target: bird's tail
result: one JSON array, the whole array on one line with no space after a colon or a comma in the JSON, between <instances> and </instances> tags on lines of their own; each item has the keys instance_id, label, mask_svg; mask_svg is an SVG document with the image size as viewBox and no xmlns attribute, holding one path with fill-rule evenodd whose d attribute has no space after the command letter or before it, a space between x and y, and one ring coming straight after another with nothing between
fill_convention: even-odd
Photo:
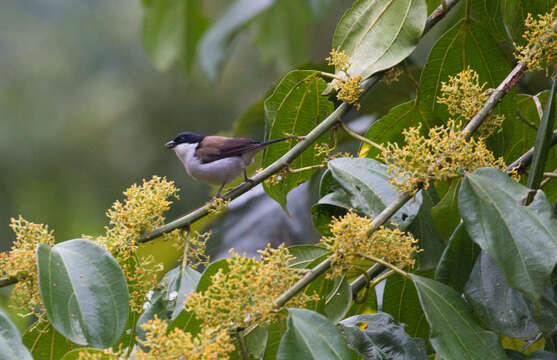
<instances>
[{"instance_id":1,"label":"bird's tail","mask_svg":"<svg viewBox=\"0 0 557 360\"><path fill-rule=\"evenodd\" d=\"M287 137L279 138L261 142L258 145L258 147L262 147L278 142L290 139L297 138L299 137L297 136L289 136Z\"/></svg>"}]
</instances>

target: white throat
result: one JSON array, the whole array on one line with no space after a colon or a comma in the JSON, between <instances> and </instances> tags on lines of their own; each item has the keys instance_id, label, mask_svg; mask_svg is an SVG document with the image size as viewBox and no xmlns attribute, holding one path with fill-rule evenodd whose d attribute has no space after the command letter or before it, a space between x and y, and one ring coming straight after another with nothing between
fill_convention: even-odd
<instances>
[{"instance_id":1,"label":"white throat","mask_svg":"<svg viewBox=\"0 0 557 360\"><path fill-rule=\"evenodd\" d=\"M198 143L181 143L183 144L176 145L173 149L180 160L186 168L187 171L189 169L188 168L187 164L192 162L192 159L194 155L196 148L198 145Z\"/></svg>"}]
</instances>

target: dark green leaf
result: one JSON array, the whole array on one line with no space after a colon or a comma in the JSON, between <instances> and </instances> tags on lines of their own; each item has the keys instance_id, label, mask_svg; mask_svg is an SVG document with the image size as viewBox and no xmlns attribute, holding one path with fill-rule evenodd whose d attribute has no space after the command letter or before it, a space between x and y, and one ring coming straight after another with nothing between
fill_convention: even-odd
<instances>
[{"instance_id":1,"label":"dark green leaf","mask_svg":"<svg viewBox=\"0 0 557 360\"><path fill-rule=\"evenodd\" d=\"M224 273L228 273L230 270L228 263L225 258L211 263L207 267L202 274L201 278L199 280L197 287L196 292L202 292L208 289L212 282L211 277L217 273L221 268Z\"/></svg>"},{"instance_id":2,"label":"dark green leaf","mask_svg":"<svg viewBox=\"0 0 557 360\"><path fill-rule=\"evenodd\" d=\"M429 336L429 326L423 313L415 287L412 281L397 274L389 277L386 282L383 295L382 311L391 314L395 321L406 324L406 332L412 337L419 337L427 341Z\"/></svg>"},{"instance_id":3,"label":"dark green leaf","mask_svg":"<svg viewBox=\"0 0 557 360\"><path fill-rule=\"evenodd\" d=\"M475 323L466 303L455 290L439 282L412 274L410 274L416 287L421 305L431 329L430 341L438 356L447 359L477 359L481 360L488 359L507 359L495 333L484 330Z\"/></svg>"},{"instance_id":4,"label":"dark green leaf","mask_svg":"<svg viewBox=\"0 0 557 360\"><path fill-rule=\"evenodd\" d=\"M191 333L194 337L201 329L201 325L204 322L196 317L194 312L190 311L185 311L185 310L180 313L176 319L172 320L168 328L168 331L172 331L172 329L176 328L180 328L186 332Z\"/></svg>"},{"instance_id":5,"label":"dark green leaf","mask_svg":"<svg viewBox=\"0 0 557 360\"><path fill-rule=\"evenodd\" d=\"M277 360L306 359L351 359L346 342L338 328L326 318L322 315L306 309L291 309L288 310L287 329L281 340L277 356Z\"/></svg>"},{"instance_id":6,"label":"dark green leaf","mask_svg":"<svg viewBox=\"0 0 557 360\"><path fill-rule=\"evenodd\" d=\"M463 223L461 223L456 228L450 238L448 244L443 253L435 273L435 280L439 281L453 288L458 292L462 292L473 268L477 256L480 252L479 246L471 240Z\"/></svg>"},{"instance_id":7,"label":"dark green leaf","mask_svg":"<svg viewBox=\"0 0 557 360\"><path fill-rule=\"evenodd\" d=\"M59 333L49 322L43 321L40 325L34 324L23 334L23 343L30 351L34 359L55 360L60 359L68 352L80 346L71 342Z\"/></svg>"},{"instance_id":8,"label":"dark green leaf","mask_svg":"<svg viewBox=\"0 0 557 360\"><path fill-rule=\"evenodd\" d=\"M269 333L267 345L264 358L266 360L276 360L278 351L280 345L280 341L282 337L286 330L286 320L280 320L272 323L269 327Z\"/></svg>"},{"instance_id":9,"label":"dark green leaf","mask_svg":"<svg viewBox=\"0 0 557 360\"><path fill-rule=\"evenodd\" d=\"M407 335L402 324L395 322L389 314L383 313L358 315L346 319L341 322L344 334L347 338L348 346L353 349L361 356L365 359L375 360L408 359L428 359L424 340L420 338L412 338Z\"/></svg>"},{"instance_id":10,"label":"dark green leaf","mask_svg":"<svg viewBox=\"0 0 557 360\"><path fill-rule=\"evenodd\" d=\"M391 67L402 61L413 51L421 37L427 15L427 6L423 0L358 0L353 5L344 15L338 24L334 34L332 48L344 50L349 57L350 65L348 73L353 76L360 74L366 78L377 72Z\"/></svg>"},{"instance_id":11,"label":"dark green leaf","mask_svg":"<svg viewBox=\"0 0 557 360\"><path fill-rule=\"evenodd\" d=\"M557 222L551 218L551 209L544 192L538 191L532 203L528 206L520 206L521 202L527 195L530 189L511 180L507 175L496 169L483 167L472 174L466 174L459 195L459 209L469 235L480 247L490 255L505 275L509 286L525 293L531 300L536 301L541 295L542 290L546 285L557 261Z\"/></svg>"},{"instance_id":12,"label":"dark green leaf","mask_svg":"<svg viewBox=\"0 0 557 360\"><path fill-rule=\"evenodd\" d=\"M391 185L388 181L392 178L387 174L387 166L372 159L362 158L340 158L328 161L328 167L334 179L351 197L350 207L363 214L375 216L377 215L398 198L398 193ZM413 201L409 202L400 209L395 214L391 219L402 229L405 229L414 219L418 213L422 202L422 196L420 192Z\"/></svg>"},{"instance_id":13,"label":"dark green leaf","mask_svg":"<svg viewBox=\"0 0 557 360\"><path fill-rule=\"evenodd\" d=\"M288 252L296 258L293 261L290 265L291 268L301 269L306 268L317 258L328 253L328 251L322 247L317 246L313 245L297 245L288 247Z\"/></svg>"},{"instance_id":14,"label":"dark green leaf","mask_svg":"<svg viewBox=\"0 0 557 360\"><path fill-rule=\"evenodd\" d=\"M460 216L458 212L458 192L461 182L461 178L450 180L450 185L448 190L439 202L432 209L432 214L435 227L444 243L447 243L451 235L460 221Z\"/></svg>"},{"instance_id":15,"label":"dark green leaf","mask_svg":"<svg viewBox=\"0 0 557 360\"><path fill-rule=\"evenodd\" d=\"M16 359L27 360L33 360L33 358L22 342L21 336L16 326L11 321L7 315L0 311L0 360L12 360Z\"/></svg>"},{"instance_id":16,"label":"dark green leaf","mask_svg":"<svg viewBox=\"0 0 557 360\"><path fill-rule=\"evenodd\" d=\"M211 81L216 81L219 77L226 58L230 52L233 41L241 29L249 23L255 17L274 3L274 0L236 0L212 26L204 33L199 45L199 58L203 69Z\"/></svg>"},{"instance_id":17,"label":"dark green leaf","mask_svg":"<svg viewBox=\"0 0 557 360\"><path fill-rule=\"evenodd\" d=\"M304 136L310 131L329 114L333 111L333 104L325 97L320 95L326 87L325 81L317 76L315 71L296 70L289 73L284 77L270 97L265 100L266 139L271 139L283 137L288 134ZM269 196L279 202L285 209L287 193L300 184L310 179L315 170L287 174L280 179L277 184L271 185L267 183L263 184L265 190ZM281 157L297 143L295 138L272 145L264 150L262 167L266 167ZM316 156L315 149L311 147L305 151L290 165L293 169L320 164L324 156ZM327 142L328 136L324 135L314 143L319 144Z\"/></svg>"},{"instance_id":18,"label":"dark green leaf","mask_svg":"<svg viewBox=\"0 0 557 360\"><path fill-rule=\"evenodd\" d=\"M372 288L365 288L361 290L358 294L358 300L362 302L353 301L351 306L346 316L351 316L363 314L368 314L377 312L378 308L377 299L377 295L374 287ZM365 296L365 298L362 297Z\"/></svg>"},{"instance_id":19,"label":"dark green leaf","mask_svg":"<svg viewBox=\"0 0 557 360\"><path fill-rule=\"evenodd\" d=\"M264 355L269 335L269 331L268 327L264 327L258 326L246 336L245 339L248 352L256 359L261 359Z\"/></svg>"},{"instance_id":20,"label":"dark green leaf","mask_svg":"<svg viewBox=\"0 0 557 360\"><path fill-rule=\"evenodd\" d=\"M95 243L84 239L74 239L57 244L53 248L45 244L40 244L37 249L37 258L41 298L46 309L50 322L65 337L78 344L85 344L98 348L107 348L114 344L120 337L125 327L128 316L128 292L126 279L119 265L108 251Z\"/></svg>"},{"instance_id":21,"label":"dark green leaf","mask_svg":"<svg viewBox=\"0 0 557 360\"><path fill-rule=\"evenodd\" d=\"M333 289L326 297L324 310L327 316L335 324L345 317L351 306L352 302L352 290L349 283L346 278L346 275L341 278L335 278Z\"/></svg>"},{"instance_id":22,"label":"dark green leaf","mask_svg":"<svg viewBox=\"0 0 557 360\"><path fill-rule=\"evenodd\" d=\"M490 0L471 0L471 8L479 23L481 23L484 27L496 41L501 42L509 43L509 38L507 34L503 20L503 1L497 0L496 1Z\"/></svg>"},{"instance_id":23,"label":"dark green leaf","mask_svg":"<svg viewBox=\"0 0 557 360\"><path fill-rule=\"evenodd\" d=\"M202 0L157 0L144 5L143 28L143 40L146 51L157 69L166 70L178 60L182 60L188 72L194 60L198 41L208 24L208 20L202 13Z\"/></svg>"},{"instance_id":24,"label":"dark green leaf","mask_svg":"<svg viewBox=\"0 0 557 360\"><path fill-rule=\"evenodd\" d=\"M533 303L518 291L509 287L504 276L487 253L482 252L477 260L469 280L466 285L465 294L468 301L472 306L477 318L491 330L512 338L532 340L539 334L551 331L557 323L557 298L555 292L550 286L546 286L540 301L540 306L536 307Z\"/></svg>"},{"instance_id":25,"label":"dark green leaf","mask_svg":"<svg viewBox=\"0 0 557 360\"><path fill-rule=\"evenodd\" d=\"M367 132L365 137L377 143L385 143L389 142L393 143L402 144L404 139L402 130L418 124L422 124L422 131L426 132L430 128L441 123L435 117L415 100L411 100L391 108L389 112L384 117L373 123ZM359 155L361 157L375 158L380 154L380 150L364 143L362 143L361 149Z\"/></svg>"},{"instance_id":26,"label":"dark green leaf","mask_svg":"<svg viewBox=\"0 0 557 360\"><path fill-rule=\"evenodd\" d=\"M330 233L329 225L332 219L341 217L345 215L351 207L351 198L348 192L340 188L322 197L318 202L318 203L312 206L312 220L315 227L322 235L329 235Z\"/></svg>"}]
</instances>

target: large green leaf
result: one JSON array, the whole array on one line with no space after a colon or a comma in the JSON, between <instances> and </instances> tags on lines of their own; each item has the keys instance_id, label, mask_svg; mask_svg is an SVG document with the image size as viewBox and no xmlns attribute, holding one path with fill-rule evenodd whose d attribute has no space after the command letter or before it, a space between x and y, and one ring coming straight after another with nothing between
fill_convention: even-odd
<instances>
[{"instance_id":1,"label":"large green leaf","mask_svg":"<svg viewBox=\"0 0 557 360\"><path fill-rule=\"evenodd\" d=\"M350 308L352 303L352 290L346 276L341 277L343 278L335 278L333 289L328 295L325 301L325 306L324 311L327 316L334 324L343 319Z\"/></svg>"},{"instance_id":2,"label":"large green leaf","mask_svg":"<svg viewBox=\"0 0 557 360\"><path fill-rule=\"evenodd\" d=\"M489 329L499 334L514 338L529 340L535 339L538 334L550 332L557 323L557 307L555 301L556 297L555 290L548 286L544 287L544 293L539 301L541 306L537 307L517 290L510 288L504 276L487 253L483 252L478 258L465 288L465 294L468 301L472 306L477 318Z\"/></svg>"},{"instance_id":3,"label":"large green leaf","mask_svg":"<svg viewBox=\"0 0 557 360\"><path fill-rule=\"evenodd\" d=\"M33 324L23 335L23 343L30 351L34 359L55 360L60 359L68 352L80 346L73 343L60 334L49 322L44 321L39 324Z\"/></svg>"},{"instance_id":4,"label":"large green leaf","mask_svg":"<svg viewBox=\"0 0 557 360\"><path fill-rule=\"evenodd\" d=\"M158 0L156 1L143 2L144 11L143 22L143 40L146 51L157 69L166 70L178 60L182 61L187 71L189 71L194 60L198 41L208 24L208 20L202 13L202 0Z\"/></svg>"},{"instance_id":5,"label":"large green leaf","mask_svg":"<svg viewBox=\"0 0 557 360\"><path fill-rule=\"evenodd\" d=\"M453 288L459 292L462 292L473 268L477 256L480 252L479 246L471 240L467 232L463 223L460 223L452 234L439 262L438 266L435 273L435 280L439 281Z\"/></svg>"},{"instance_id":6,"label":"large green leaf","mask_svg":"<svg viewBox=\"0 0 557 360\"><path fill-rule=\"evenodd\" d=\"M496 335L481 328L474 320L465 302L455 290L439 282L412 274L410 274L416 287L421 305L431 329L430 341L438 356L445 359L476 359L480 360L487 359L507 359Z\"/></svg>"},{"instance_id":7,"label":"large green leaf","mask_svg":"<svg viewBox=\"0 0 557 360\"><path fill-rule=\"evenodd\" d=\"M277 356L277 360L306 359L318 359L322 360L327 359L351 359L346 342L339 329L324 316L315 312L304 309L292 309L288 309L287 330L284 334L281 340Z\"/></svg>"},{"instance_id":8,"label":"large green leaf","mask_svg":"<svg viewBox=\"0 0 557 360\"><path fill-rule=\"evenodd\" d=\"M317 76L315 71L296 70L287 74L277 86L272 95L265 100L266 139L271 139L283 137L289 134L304 136L309 132L322 120L333 111L333 104L325 97L321 95L326 86L325 81ZM309 179L315 171L302 171L304 172L286 174L277 183L272 185L265 182L263 186L268 195L281 204L285 209L286 201L286 196L290 190ZM262 166L266 167L281 157L297 143L295 138L271 145L264 150ZM314 148L310 147L294 160L291 165L293 169L319 164L323 161L323 156L316 156ZM318 139L314 144L321 144L327 142L327 134Z\"/></svg>"},{"instance_id":9,"label":"large green leaf","mask_svg":"<svg viewBox=\"0 0 557 360\"><path fill-rule=\"evenodd\" d=\"M461 179L457 178L450 181L449 188L445 194L441 199L432 209L433 220L436 228L443 242L447 243L451 235L460 221L460 216L458 213L458 191L460 187Z\"/></svg>"},{"instance_id":10,"label":"large green leaf","mask_svg":"<svg viewBox=\"0 0 557 360\"><path fill-rule=\"evenodd\" d=\"M407 324L406 331L411 337L419 337L427 341L429 334L429 326L426 320L424 313L421 308L417 292L412 281L397 274L389 277L386 281L383 296L382 311L391 314L396 322Z\"/></svg>"},{"instance_id":11,"label":"large green leaf","mask_svg":"<svg viewBox=\"0 0 557 360\"><path fill-rule=\"evenodd\" d=\"M427 6L424 0L358 0L353 5L344 15L338 24L334 34L332 48L344 50L349 57L350 65L348 72L352 76L360 74L366 78L377 72L391 67L402 61L413 51L422 35L427 15Z\"/></svg>"},{"instance_id":12,"label":"large green leaf","mask_svg":"<svg viewBox=\"0 0 557 360\"><path fill-rule=\"evenodd\" d=\"M45 244L40 244L37 249L37 257L40 294L51 324L63 335L75 343L87 345L97 348L107 348L114 344L119 338L126 325L128 314L128 292L126 279L119 265L108 251L95 243L84 239L74 239L57 244L53 248Z\"/></svg>"},{"instance_id":13,"label":"large green leaf","mask_svg":"<svg viewBox=\"0 0 557 360\"><path fill-rule=\"evenodd\" d=\"M233 41L241 29L249 23L255 17L274 3L274 0L236 0L212 26L204 33L199 45L199 57L201 65L206 74L212 81L216 81L219 77L226 57L229 53L231 49Z\"/></svg>"},{"instance_id":14,"label":"large green leaf","mask_svg":"<svg viewBox=\"0 0 557 360\"><path fill-rule=\"evenodd\" d=\"M472 174L466 174L459 195L459 209L469 235L485 251L492 257L507 279L509 286L525 293L534 302L540 297L542 289L546 286L557 260L557 222L551 218L551 208L544 193L538 190L530 206L522 206L521 202L531 190L511 180L507 175L496 169L483 167Z\"/></svg>"},{"instance_id":15,"label":"large green leaf","mask_svg":"<svg viewBox=\"0 0 557 360\"><path fill-rule=\"evenodd\" d=\"M492 37L499 42L505 42L505 44L509 43L509 37L507 34L503 20L503 1L495 0L471 0L470 2L471 8L479 22L484 26L485 30L489 32Z\"/></svg>"},{"instance_id":16,"label":"large green leaf","mask_svg":"<svg viewBox=\"0 0 557 360\"><path fill-rule=\"evenodd\" d=\"M296 245L288 247L288 250L291 255L294 256L294 260L290 263L289 267L297 269L302 269L306 268L316 259L330 252L323 247L312 245Z\"/></svg>"},{"instance_id":17,"label":"large green leaf","mask_svg":"<svg viewBox=\"0 0 557 360\"><path fill-rule=\"evenodd\" d=\"M332 218L338 218L343 216L352 208L351 203L351 195L343 189L339 188L334 190L334 191L325 195L315 204L311 207L312 216L312 220L315 227L322 235L330 235L329 225Z\"/></svg>"},{"instance_id":18,"label":"large green leaf","mask_svg":"<svg viewBox=\"0 0 557 360\"><path fill-rule=\"evenodd\" d=\"M377 215L398 198L398 193L391 185L388 181L392 178L387 174L387 166L373 159L361 158L340 158L328 161L328 167L333 178L350 196L350 207L363 214L375 216ZM422 203L422 194L418 193L413 201L407 203L391 218L400 228L404 229L409 226L417 215Z\"/></svg>"},{"instance_id":19,"label":"large green leaf","mask_svg":"<svg viewBox=\"0 0 557 360\"><path fill-rule=\"evenodd\" d=\"M481 25L472 20L468 21L462 20L442 36L437 42L431 51L427 63L422 72L420 84L420 93L422 105L425 109L430 111L440 118L445 119L449 117L446 105L437 103L437 99L441 94L441 83L448 81L449 75L453 76L469 67L478 73L480 83L487 83L487 88L496 88L511 70L510 65L497 43ZM505 96L502 101L494 110L494 114L503 114L507 120L514 117L513 106L513 91ZM497 154L502 154L504 145L502 133L492 136L490 144Z\"/></svg>"},{"instance_id":20,"label":"large green leaf","mask_svg":"<svg viewBox=\"0 0 557 360\"><path fill-rule=\"evenodd\" d=\"M201 274L188 266L184 267L180 266L180 270L177 277L177 290L175 306L171 316L172 319L176 318L183 308L185 302L190 293L194 292L201 277ZM171 293L171 298L175 294Z\"/></svg>"},{"instance_id":21,"label":"large green leaf","mask_svg":"<svg viewBox=\"0 0 557 360\"><path fill-rule=\"evenodd\" d=\"M509 32L515 42L523 42L522 35L524 32L524 21L529 13L533 15L537 20L537 14L542 14L550 11L553 6L555 5L554 0L501 0L503 9L503 17Z\"/></svg>"},{"instance_id":22,"label":"large green leaf","mask_svg":"<svg viewBox=\"0 0 557 360\"><path fill-rule=\"evenodd\" d=\"M15 359L28 360L33 360L33 358L26 347L23 345L20 333L15 325L11 321L7 315L0 310L0 360L11 360Z\"/></svg>"},{"instance_id":23,"label":"large green leaf","mask_svg":"<svg viewBox=\"0 0 557 360\"><path fill-rule=\"evenodd\" d=\"M439 124L438 120L416 100L412 100L391 108L387 114L379 120L373 123L367 132L365 137L377 143L386 143L388 142L402 144L404 139L402 132L404 129L422 124L422 131L427 132L428 129ZM362 143L361 149L359 155L361 157L375 158L380 154L380 150L367 144Z\"/></svg>"},{"instance_id":24,"label":"large green leaf","mask_svg":"<svg viewBox=\"0 0 557 360\"><path fill-rule=\"evenodd\" d=\"M404 325L397 322L388 314L382 312L375 314L356 315L346 319L341 322L343 332L347 339L348 346L354 350L365 359L374 360L407 359L428 359L424 340L420 338L412 338L408 336L404 329Z\"/></svg>"}]
</instances>

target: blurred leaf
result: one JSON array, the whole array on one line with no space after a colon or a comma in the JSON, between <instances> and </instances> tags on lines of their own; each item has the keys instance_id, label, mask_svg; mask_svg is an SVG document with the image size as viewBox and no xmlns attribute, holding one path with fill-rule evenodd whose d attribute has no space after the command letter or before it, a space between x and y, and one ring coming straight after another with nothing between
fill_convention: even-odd
<instances>
[{"instance_id":1,"label":"blurred leaf","mask_svg":"<svg viewBox=\"0 0 557 360\"><path fill-rule=\"evenodd\" d=\"M461 178L458 178L450 180L450 185L448 190L443 197L432 209L432 214L435 227L444 243L446 243L460 221L460 217L458 213L458 192L461 182Z\"/></svg>"},{"instance_id":2,"label":"blurred leaf","mask_svg":"<svg viewBox=\"0 0 557 360\"><path fill-rule=\"evenodd\" d=\"M514 41L520 43L524 42L522 35L524 32L524 22L529 12L537 20L537 14L543 14L550 11L554 4L554 0L502 0L503 8L503 18L506 24L508 30Z\"/></svg>"},{"instance_id":3,"label":"blurred leaf","mask_svg":"<svg viewBox=\"0 0 557 360\"><path fill-rule=\"evenodd\" d=\"M324 310L327 316L332 322L336 324L344 317L351 307L352 301L352 290L348 281L347 281L346 275L341 278L334 278L334 285L332 290L326 297Z\"/></svg>"},{"instance_id":4,"label":"blurred leaf","mask_svg":"<svg viewBox=\"0 0 557 360\"><path fill-rule=\"evenodd\" d=\"M264 117L265 119L264 103L265 99L271 94L269 93L262 98L248 107L240 117L234 122L233 135L237 137L253 136L256 134L260 134L262 129L264 128Z\"/></svg>"},{"instance_id":5,"label":"blurred leaf","mask_svg":"<svg viewBox=\"0 0 557 360\"><path fill-rule=\"evenodd\" d=\"M544 351L537 351L528 355L525 354L519 351L513 350L505 350L509 360L557 360L557 354L552 352Z\"/></svg>"},{"instance_id":6,"label":"blurred leaf","mask_svg":"<svg viewBox=\"0 0 557 360\"><path fill-rule=\"evenodd\" d=\"M422 125L421 129L425 134L429 128L439 124L439 120L434 117L433 114L428 111L415 100L411 100L391 108L389 112L384 117L373 123L367 132L365 137L377 143L385 144L388 142L400 144L402 146L404 139L402 131L412 126ZM359 153L359 157L376 158L380 155L380 150L367 144L363 143Z\"/></svg>"},{"instance_id":7,"label":"blurred leaf","mask_svg":"<svg viewBox=\"0 0 557 360\"><path fill-rule=\"evenodd\" d=\"M499 343L497 337L494 333L483 330L474 320L465 302L455 290L439 282L415 275L410 274L417 290L421 305L431 329L430 341L438 356L448 359L506 359L505 353Z\"/></svg>"},{"instance_id":8,"label":"blurred leaf","mask_svg":"<svg viewBox=\"0 0 557 360\"><path fill-rule=\"evenodd\" d=\"M427 341L429 337L429 326L426 320L420 304L417 292L413 283L410 279L405 278L398 274L389 277L386 281L383 296L382 311L391 314L396 322L407 324L406 331L411 337L419 337Z\"/></svg>"},{"instance_id":9,"label":"blurred leaf","mask_svg":"<svg viewBox=\"0 0 557 360\"><path fill-rule=\"evenodd\" d=\"M256 359L261 359L264 355L269 335L269 331L268 327L258 326L245 337L246 344L248 352Z\"/></svg>"},{"instance_id":10,"label":"blurred leaf","mask_svg":"<svg viewBox=\"0 0 557 360\"><path fill-rule=\"evenodd\" d=\"M265 100L266 139L283 138L286 134L304 136L333 111L333 105L327 98L320 95L326 87L325 81L316 76L316 72L296 70L289 73L282 79L271 96ZM315 170L296 173L288 173L276 184L271 185L265 181L263 185L266 193L286 209L286 196L288 192L300 184L310 179ZM262 166L266 167L281 157L297 143L295 138L272 145L264 150ZM290 164L293 169L320 164L324 156L315 156L315 148L311 147L307 149ZM326 143L328 136L324 135L314 143L314 145Z\"/></svg>"},{"instance_id":11,"label":"blurred leaf","mask_svg":"<svg viewBox=\"0 0 557 360\"><path fill-rule=\"evenodd\" d=\"M41 243L37 249L37 259L41 297L51 323L60 333L73 342L99 348L107 348L114 344L120 337L125 327L128 316L128 292L126 279L119 265L108 251L95 243L84 239L75 239L59 243L53 247Z\"/></svg>"},{"instance_id":12,"label":"blurred leaf","mask_svg":"<svg viewBox=\"0 0 557 360\"><path fill-rule=\"evenodd\" d=\"M307 60L307 28L312 19L312 10L308 1L290 0L276 0L271 7L257 18L258 32L256 40L264 59L268 61L272 60L276 62L281 70L287 71Z\"/></svg>"},{"instance_id":13,"label":"blurred leaf","mask_svg":"<svg viewBox=\"0 0 557 360\"><path fill-rule=\"evenodd\" d=\"M424 0L358 0L353 5L344 15L338 24L334 34L332 48L344 50L348 56L351 64L347 72L353 76L361 74L364 79L379 71L389 68L397 64L407 57L415 48L420 38L425 25L427 14L427 7Z\"/></svg>"},{"instance_id":14,"label":"blurred leaf","mask_svg":"<svg viewBox=\"0 0 557 360\"><path fill-rule=\"evenodd\" d=\"M33 358L22 342L21 336L16 326L11 321L7 315L0 311L0 360L11 360L15 359L28 360L33 360Z\"/></svg>"},{"instance_id":15,"label":"blurred leaf","mask_svg":"<svg viewBox=\"0 0 557 360\"><path fill-rule=\"evenodd\" d=\"M538 307L537 307L517 290L510 288L504 276L487 253L482 252L478 258L465 288L465 297L471 305L476 316L489 329L497 333L513 338L532 340L539 334L551 331L557 323L557 298L554 290L550 287L546 286Z\"/></svg>"},{"instance_id":16,"label":"blurred leaf","mask_svg":"<svg viewBox=\"0 0 557 360\"><path fill-rule=\"evenodd\" d=\"M527 182L527 186L532 189L538 189L543 177L543 174L548 156L552 134L552 131L554 127L555 117L557 113L555 109L556 105L555 92L557 85L557 81L553 79L553 84L550 93L549 98L545 106L536 137L532 162Z\"/></svg>"},{"instance_id":17,"label":"blurred leaf","mask_svg":"<svg viewBox=\"0 0 557 360\"><path fill-rule=\"evenodd\" d=\"M201 278L199 280L196 290L196 292L202 292L208 289L212 282L211 277L217 273L221 269L226 275L230 270L228 263L226 259L220 259L209 264L202 274Z\"/></svg>"},{"instance_id":18,"label":"blurred leaf","mask_svg":"<svg viewBox=\"0 0 557 360\"><path fill-rule=\"evenodd\" d=\"M317 246L313 245L297 245L288 247L288 252L296 258L293 261L290 265L291 268L300 269L304 269L309 265L316 259L330 252L322 247Z\"/></svg>"},{"instance_id":19,"label":"blurred leaf","mask_svg":"<svg viewBox=\"0 0 557 360\"><path fill-rule=\"evenodd\" d=\"M143 40L146 51L158 70L166 70L180 59L185 66L186 71L189 72L194 61L198 41L208 25L208 19L202 14L202 0L158 0L151 2L144 2L143 31Z\"/></svg>"},{"instance_id":20,"label":"blurred leaf","mask_svg":"<svg viewBox=\"0 0 557 360\"><path fill-rule=\"evenodd\" d=\"M480 84L487 83L486 88L496 88L511 70L510 64L494 40L482 26L473 20L468 21L462 20L442 36L431 50L428 61L423 70L420 82L420 93L422 105L440 119L445 119L449 117L446 105L437 103L437 99L441 94L441 83L449 80L449 76L453 76L469 67L478 73ZM503 114L507 120L514 117L513 106L513 91L504 97L502 101L494 110L494 114ZM491 137L489 143L491 149L497 154L503 154L503 134L496 134Z\"/></svg>"},{"instance_id":21,"label":"blurred leaf","mask_svg":"<svg viewBox=\"0 0 557 360\"><path fill-rule=\"evenodd\" d=\"M280 345L280 341L282 337L286 330L286 320L280 320L272 323L269 327L269 333L267 345L264 358L266 360L276 360L278 351Z\"/></svg>"},{"instance_id":22,"label":"blurred leaf","mask_svg":"<svg viewBox=\"0 0 557 360\"><path fill-rule=\"evenodd\" d=\"M428 359L424 340L420 338L412 338L408 336L404 329L404 325L396 322L389 314L383 313L376 313L378 314L357 315L346 319L341 322L342 327L349 346L365 359L374 360L407 359Z\"/></svg>"},{"instance_id":23,"label":"blurred leaf","mask_svg":"<svg viewBox=\"0 0 557 360\"><path fill-rule=\"evenodd\" d=\"M181 311L186 300L190 293L194 292L201 277L201 274L188 266L185 266L182 270L182 266L180 266L177 281L177 294L174 311L172 313L171 317L172 319L176 318Z\"/></svg>"},{"instance_id":24,"label":"blurred leaf","mask_svg":"<svg viewBox=\"0 0 557 360\"><path fill-rule=\"evenodd\" d=\"M120 338L113 346L113 351L118 351L120 345L131 348L135 347L136 341L136 325L139 319L140 315L139 313L130 310L129 311L128 319L126 324L125 329Z\"/></svg>"},{"instance_id":25,"label":"blurred leaf","mask_svg":"<svg viewBox=\"0 0 557 360\"><path fill-rule=\"evenodd\" d=\"M199 57L201 66L208 77L211 81L215 81L219 78L226 58L230 52L233 41L243 27L274 3L274 0L237 0L226 9L224 13L202 36L199 46Z\"/></svg>"},{"instance_id":26,"label":"blurred leaf","mask_svg":"<svg viewBox=\"0 0 557 360\"><path fill-rule=\"evenodd\" d=\"M338 189L322 197L311 209L313 223L316 229L323 235L330 235L329 225L333 217L337 218L345 215L351 207L351 197L344 189Z\"/></svg>"},{"instance_id":27,"label":"blurred leaf","mask_svg":"<svg viewBox=\"0 0 557 360\"><path fill-rule=\"evenodd\" d=\"M398 198L398 193L391 185L388 181L392 178L387 173L387 166L372 159L362 158L339 158L328 161L328 167L334 179L350 196L350 207L363 214L372 216L376 216ZM395 214L391 219L403 230L410 225L417 215L422 203L422 196L420 192L413 200L407 203L399 210Z\"/></svg>"},{"instance_id":28,"label":"blurred leaf","mask_svg":"<svg viewBox=\"0 0 557 360\"><path fill-rule=\"evenodd\" d=\"M75 360L92 358L100 360L114 360L118 359L114 356L105 354L103 350L96 349L92 348L82 348L80 349L76 349L67 353L63 356L62 360ZM90 354L88 355L79 355L81 354Z\"/></svg>"},{"instance_id":29,"label":"blurred leaf","mask_svg":"<svg viewBox=\"0 0 557 360\"><path fill-rule=\"evenodd\" d=\"M481 23L484 27L497 42L504 42L509 45L509 37L505 28L502 15L503 9L503 1L497 0L496 1L490 0L471 0L471 8L479 23Z\"/></svg>"},{"instance_id":30,"label":"blurred leaf","mask_svg":"<svg viewBox=\"0 0 557 360\"><path fill-rule=\"evenodd\" d=\"M505 275L509 286L524 292L531 300L536 301L541 295L542 290L546 285L557 261L557 222L551 218L551 208L544 193L538 190L530 206L522 206L521 202L531 190L511 180L507 175L496 169L490 168L483 168L465 176L459 194L459 209L469 235L485 251L490 255Z\"/></svg>"},{"instance_id":31,"label":"blurred leaf","mask_svg":"<svg viewBox=\"0 0 557 360\"><path fill-rule=\"evenodd\" d=\"M340 330L324 316L309 310L303 309L293 309L288 309L287 330L284 334L281 340L277 356L277 360L304 359L341 359L350 360L351 358L345 340L341 334Z\"/></svg>"},{"instance_id":32,"label":"blurred leaf","mask_svg":"<svg viewBox=\"0 0 557 360\"><path fill-rule=\"evenodd\" d=\"M373 288L365 288L358 293L358 297L366 296L361 303L353 301L351 306L349 310L345 316L347 317L356 315L376 313L378 309L377 299L377 295L374 286ZM366 295L366 289L368 290Z\"/></svg>"},{"instance_id":33,"label":"blurred leaf","mask_svg":"<svg viewBox=\"0 0 557 360\"><path fill-rule=\"evenodd\" d=\"M60 334L48 321L43 321L39 324L34 324L24 332L22 339L23 343L30 351L34 359L54 360L60 359L68 352L81 346L73 343Z\"/></svg>"},{"instance_id":34,"label":"blurred leaf","mask_svg":"<svg viewBox=\"0 0 557 360\"><path fill-rule=\"evenodd\" d=\"M458 292L462 292L473 268L477 256L480 252L479 246L471 240L463 223L460 223L456 228L451 236L439 262L438 266L435 273L435 280L439 281L453 288Z\"/></svg>"}]
</instances>

